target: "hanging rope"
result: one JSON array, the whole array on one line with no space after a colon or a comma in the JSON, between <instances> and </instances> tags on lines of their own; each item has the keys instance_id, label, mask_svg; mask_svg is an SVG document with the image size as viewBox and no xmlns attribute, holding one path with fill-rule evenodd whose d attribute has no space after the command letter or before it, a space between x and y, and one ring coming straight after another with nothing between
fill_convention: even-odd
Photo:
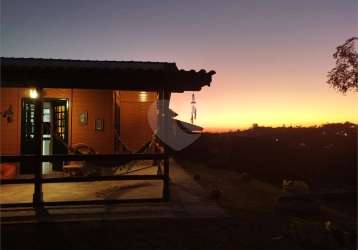
<instances>
[{"instance_id":1,"label":"hanging rope","mask_svg":"<svg viewBox=\"0 0 358 250\"><path fill-rule=\"evenodd\" d=\"M191 107L192 107L191 114L191 123L194 124L194 120L195 121L197 117L197 112L196 105L195 96L193 92L192 96Z\"/></svg>"}]
</instances>

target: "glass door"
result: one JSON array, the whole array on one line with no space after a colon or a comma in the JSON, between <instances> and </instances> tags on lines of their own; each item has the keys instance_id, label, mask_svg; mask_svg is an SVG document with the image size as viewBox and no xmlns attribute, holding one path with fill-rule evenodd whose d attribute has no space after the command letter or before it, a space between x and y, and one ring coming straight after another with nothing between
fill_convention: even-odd
<instances>
[{"instance_id":1,"label":"glass door","mask_svg":"<svg viewBox=\"0 0 358 250\"><path fill-rule=\"evenodd\" d=\"M36 144L35 137L35 100L27 98L23 98L22 101L21 134L21 154L35 154L36 147L35 142ZM34 173L35 164L29 162L22 162L20 165L20 174L30 174Z\"/></svg>"},{"instance_id":2,"label":"glass door","mask_svg":"<svg viewBox=\"0 0 358 250\"><path fill-rule=\"evenodd\" d=\"M52 119L52 154L68 154L68 115L67 100L54 100L51 102L52 108L52 114L53 112ZM53 162L53 170L58 171L62 171L63 167L63 162Z\"/></svg>"},{"instance_id":3,"label":"glass door","mask_svg":"<svg viewBox=\"0 0 358 250\"><path fill-rule=\"evenodd\" d=\"M48 155L52 154L52 144L51 127L52 115L51 106L51 102L44 102L43 105L43 128L42 149L42 154L44 155ZM48 162L43 162L42 165L42 173L45 174L50 174L52 171L52 163Z\"/></svg>"}]
</instances>

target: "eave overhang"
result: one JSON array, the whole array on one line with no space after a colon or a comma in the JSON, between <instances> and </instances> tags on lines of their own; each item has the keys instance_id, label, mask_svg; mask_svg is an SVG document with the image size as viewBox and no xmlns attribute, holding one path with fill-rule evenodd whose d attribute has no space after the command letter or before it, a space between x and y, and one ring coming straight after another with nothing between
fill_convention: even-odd
<instances>
[{"instance_id":1,"label":"eave overhang","mask_svg":"<svg viewBox=\"0 0 358 250\"><path fill-rule=\"evenodd\" d=\"M21 87L44 88L68 88L91 89L107 89L151 91L163 90L172 92L195 91L199 91L203 86L210 86L215 71L204 71L206 70L194 71L178 70L174 63L140 62L100 61L93 61L50 59L22 58L5 58L1 57L1 87Z\"/></svg>"}]
</instances>

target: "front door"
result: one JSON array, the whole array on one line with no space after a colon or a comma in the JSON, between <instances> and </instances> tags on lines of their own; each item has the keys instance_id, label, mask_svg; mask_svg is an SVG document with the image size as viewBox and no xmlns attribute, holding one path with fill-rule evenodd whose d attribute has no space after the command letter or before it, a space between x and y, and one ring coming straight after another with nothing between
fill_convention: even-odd
<instances>
[{"instance_id":1,"label":"front door","mask_svg":"<svg viewBox=\"0 0 358 250\"><path fill-rule=\"evenodd\" d=\"M43 154L68 154L68 117L67 100L59 99L45 99L43 107L43 136L42 140ZM22 115L21 138L21 154L35 154L35 99L24 98L22 101ZM43 169L47 174L50 169L57 171L61 171L63 167L63 162L54 162L50 168L49 163L44 163ZM29 174L34 173L34 166L29 163L21 163L20 172L22 174Z\"/></svg>"},{"instance_id":2,"label":"front door","mask_svg":"<svg viewBox=\"0 0 358 250\"><path fill-rule=\"evenodd\" d=\"M21 140L21 154L35 154L36 145L35 136L35 100L26 98L22 99L22 113ZM30 162L22 162L20 166L20 174L29 174L34 173L35 165Z\"/></svg>"},{"instance_id":3,"label":"front door","mask_svg":"<svg viewBox=\"0 0 358 250\"><path fill-rule=\"evenodd\" d=\"M55 100L51 102L53 118L52 121L52 154L68 154L68 119L67 100ZM53 170L58 171L62 171L63 167L63 162L53 162Z\"/></svg>"}]
</instances>

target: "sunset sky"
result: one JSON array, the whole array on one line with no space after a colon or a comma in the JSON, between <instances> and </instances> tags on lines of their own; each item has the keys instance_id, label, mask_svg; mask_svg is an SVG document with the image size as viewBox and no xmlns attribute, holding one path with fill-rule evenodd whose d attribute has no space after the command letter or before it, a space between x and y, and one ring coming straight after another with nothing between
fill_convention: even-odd
<instances>
[{"instance_id":1,"label":"sunset sky","mask_svg":"<svg viewBox=\"0 0 358 250\"><path fill-rule=\"evenodd\" d=\"M334 66L333 54L337 45L341 44L347 39L358 34L358 0L279 0L187 1L134 1L65 0L59 1L44 0L38 1L1 0L1 56L110 60L166 61L178 63L178 68L216 70L211 87L204 87L201 92L196 92L198 115L197 124L209 130L218 129L233 129L249 127L253 123L276 126L284 125L306 125L350 121L358 123L358 93L349 92L344 96L325 84L327 72ZM179 115L180 119L190 121L191 92L173 95L171 106Z\"/></svg>"}]
</instances>

